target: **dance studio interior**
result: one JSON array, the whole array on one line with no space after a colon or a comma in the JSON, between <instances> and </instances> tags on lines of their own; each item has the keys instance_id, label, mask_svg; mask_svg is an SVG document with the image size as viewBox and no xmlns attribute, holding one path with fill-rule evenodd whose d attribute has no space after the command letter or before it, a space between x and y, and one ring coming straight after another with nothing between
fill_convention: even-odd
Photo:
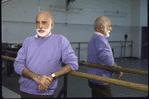
<instances>
[{"instance_id":1,"label":"dance studio interior","mask_svg":"<svg viewBox=\"0 0 149 99\"><path fill-rule=\"evenodd\" d=\"M2 98L21 98L20 91L20 85L19 80L22 76L15 72L14 63L17 56L18 51L22 48L22 45L25 39L36 35L36 17L38 13L42 11L46 11L50 13L53 17L54 26L51 30L52 35L63 35L69 42L77 57L79 66L78 70L72 71L58 78L57 87L54 92L54 98L92 98L92 90L88 84L88 80L90 79L103 82L111 84L110 85L111 92L114 97L148 97L148 32L148 4L149 6L148 0L1 0L1 33L2 63ZM97 18L103 16L107 17L111 22L112 31L110 32L110 36L106 38L110 45L114 60L118 66L122 67L115 70L123 72L123 74L120 78L115 80L116 74L112 74L111 78L99 78L102 76L97 76L91 75L87 73L87 69L89 66L91 67L96 65L96 68L107 69L98 64L88 64L87 59L88 48L88 44L95 32L94 23Z\"/></svg>"}]
</instances>

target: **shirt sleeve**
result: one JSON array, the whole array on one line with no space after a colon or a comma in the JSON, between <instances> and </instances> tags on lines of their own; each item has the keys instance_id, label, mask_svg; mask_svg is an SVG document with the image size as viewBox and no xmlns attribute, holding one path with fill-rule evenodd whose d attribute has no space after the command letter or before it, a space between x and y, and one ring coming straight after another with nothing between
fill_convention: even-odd
<instances>
[{"instance_id":1,"label":"shirt sleeve","mask_svg":"<svg viewBox=\"0 0 149 99\"><path fill-rule=\"evenodd\" d=\"M63 36L62 37L62 62L65 64L69 65L72 69L74 72L74 70L78 70L79 66L78 65L78 61L77 56L76 56L74 51L71 46L69 41Z\"/></svg>"},{"instance_id":2,"label":"shirt sleeve","mask_svg":"<svg viewBox=\"0 0 149 99\"><path fill-rule=\"evenodd\" d=\"M114 64L114 60L112 52L109 44L107 40L105 39L107 38L98 38L97 40L96 38L95 44L96 52L99 59L100 63L103 63L100 65L104 65L108 67L115 65Z\"/></svg>"},{"instance_id":3,"label":"shirt sleeve","mask_svg":"<svg viewBox=\"0 0 149 99\"><path fill-rule=\"evenodd\" d=\"M27 42L27 41L26 39L23 43L22 47L19 49L17 56L15 59L14 65L14 69L17 74L22 75L22 72L25 67L26 69L26 57L25 50L25 46Z\"/></svg>"}]
</instances>

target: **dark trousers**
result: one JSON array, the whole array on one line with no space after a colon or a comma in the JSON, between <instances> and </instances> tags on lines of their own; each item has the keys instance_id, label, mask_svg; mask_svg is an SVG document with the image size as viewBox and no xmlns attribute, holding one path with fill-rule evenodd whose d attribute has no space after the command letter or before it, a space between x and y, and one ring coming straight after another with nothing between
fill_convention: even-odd
<instances>
[{"instance_id":1,"label":"dark trousers","mask_svg":"<svg viewBox=\"0 0 149 99\"><path fill-rule=\"evenodd\" d=\"M109 84L107 85L98 85L94 84L89 81L88 80L89 86L92 90L92 97L113 97L113 95L111 93L110 85Z\"/></svg>"},{"instance_id":2,"label":"dark trousers","mask_svg":"<svg viewBox=\"0 0 149 99\"><path fill-rule=\"evenodd\" d=\"M36 95L30 94L20 91L21 98L53 98L53 95Z\"/></svg>"}]
</instances>

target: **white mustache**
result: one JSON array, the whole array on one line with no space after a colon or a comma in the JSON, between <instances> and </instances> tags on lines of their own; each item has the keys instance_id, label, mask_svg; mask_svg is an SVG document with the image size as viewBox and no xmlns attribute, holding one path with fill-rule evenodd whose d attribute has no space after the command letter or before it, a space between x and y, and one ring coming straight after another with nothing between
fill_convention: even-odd
<instances>
[{"instance_id":1,"label":"white mustache","mask_svg":"<svg viewBox=\"0 0 149 99\"><path fill-rule=\"evenodd\" d=\"M47 29L39 29L38 27L37 31L41 30L45 31Z\"/></svg>"}]
</instances>

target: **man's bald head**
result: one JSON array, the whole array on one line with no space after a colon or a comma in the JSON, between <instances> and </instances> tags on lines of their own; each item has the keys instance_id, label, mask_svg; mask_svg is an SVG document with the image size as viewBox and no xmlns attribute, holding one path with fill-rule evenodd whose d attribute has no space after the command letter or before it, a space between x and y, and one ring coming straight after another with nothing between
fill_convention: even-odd
<instances>
[{"instance_id":1,"label":"man's bald head","mask_svg":"<svg viewBox=\"0 0 149 99\"><path fill-rule=\"evenodd\" d=\"M95 20L94 24L94 28L96 32L99 32L103 34L104 35L106 36L104 37L109 37L110 35L110 31L112 30L111 23L109 19L107 17L103 16L104 17L99 17Z\"/></svg>"},{"instance_id":2,"label":"man's bald head","mask_svg":"<svg viewBox=\"0 0 149 99\"><path fill-rule=\"evenodd\" d=\"M42 11L38 13L36 17L36 21L38 16L39 17L46 16L48 19L49 17L49 21L50 19L52 23L53 21L53 17L49 12L45 11Z\"/></svg>"},{"instance_id":3,"label":"man's bald head","mask_svg":"<svg viewBox=\"0 0 149 99\"><path fill-rule=\"evenodd\" d=\"M98 27L99 29L101 25L105 26L108 20L109 21L110 21L107 17L103 16L102 17L98 17L95 21L94 24L94 28L96 32Z\"/></svg>"}]
</instances>

